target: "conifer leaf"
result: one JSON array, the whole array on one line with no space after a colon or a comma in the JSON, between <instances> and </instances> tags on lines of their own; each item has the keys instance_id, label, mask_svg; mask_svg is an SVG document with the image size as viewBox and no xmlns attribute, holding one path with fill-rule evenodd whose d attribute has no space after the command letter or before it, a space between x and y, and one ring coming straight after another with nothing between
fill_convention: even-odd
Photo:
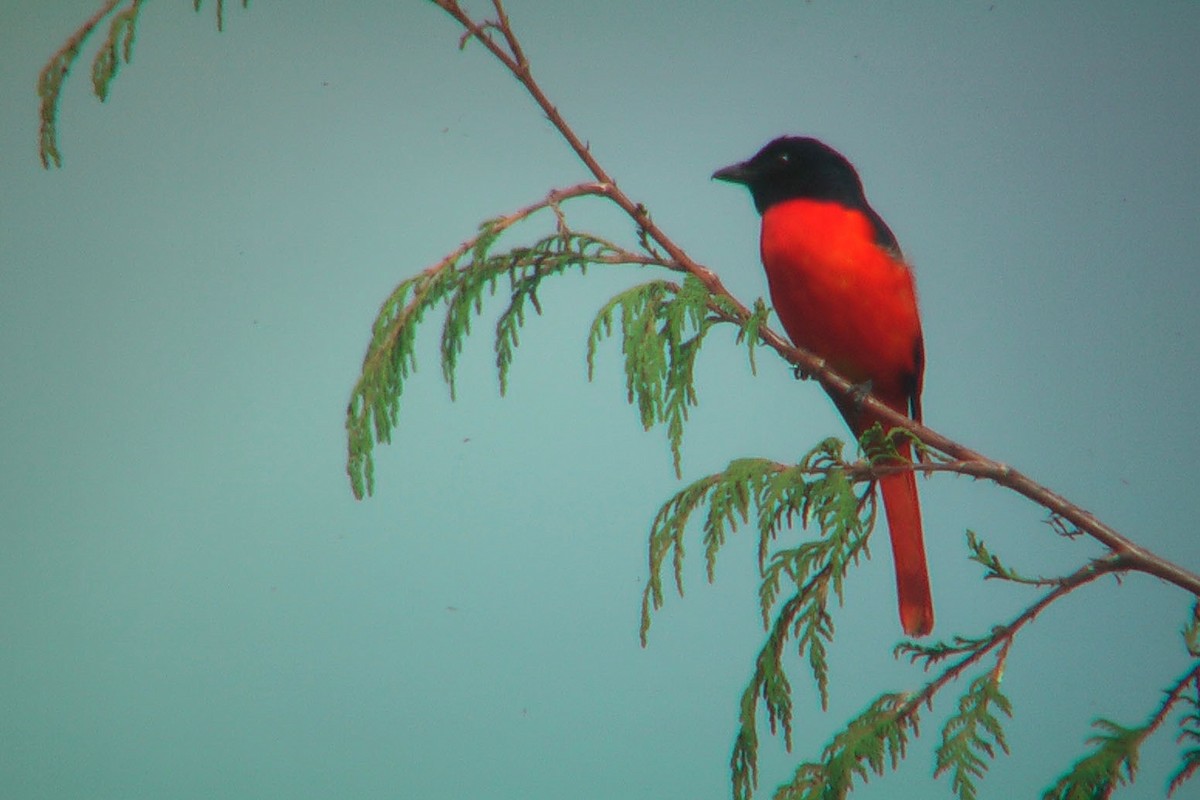
<instances>
[{"instance_id":1,"label":"conifer leaf","mask_svg":"<svg viewBox=\"0 0 1200 800\"><path fill-rule=\"evenodd\" d=\"M1006 633L1006 629L996 626L988 636L975 638L955 635L949 643L940 641L927 644L914 641L903 641L894 648L893 654L897 659L907 655L911 663L923 662L923 668L927 671L940 662L957 655L968 655L991 647L997 639Z\"/></svg>"},{"instance_id":2,"label":"conifer leaf","mask_svg":"<svg viewBox=\"0 0 1200 800\"><path fill-rule=\"evenodd\" d=\"M1173 796L1183 784L1192 778L1200 767L1200 679L1192 677L1180 693L1180 701L1187 709L1179 721L1180 732L1177 737L1177 743L1186 746L1180 755L1180 765L1171 777L1168 786L1168 797Z\"/></svg>"},{"instance_id":3,"label":"conifer leaf","mask_svg":"<svg viewBox=\"0 0 1200 800\"><path fill-rule=\"evenodd\" d=\"M761 329L766 326L770 313L770 309L761 297L756 299L751 313L741 325L737 338L737 342L747 345L747 352L752 374L757 374L756 349L761 341Z\"/></svg>"},{"instance_id":4,"label":"conifer leaf","mask_svg":"<svg viewBox=\"0 0 1200 800\"><path fill-rule=\"evenodd\" d=\"M967 530L966 534L968 550L970 551L970 559L984 566L986 570L985 579L1011 579L1012 573L1001 563L999 559L989 551L984 543L973 530Z\"/></svg>"},{"instance_id":5,"label":"conifer leaf","mask_svg":"<svg viewBox=\"0 0 1200 800\"><path fill-rule=\"evenodd\" d=\"M83 44L96 28L118 5L119 0L109 0L97 13L80 27L50 58L39 73L37 84L37 92L40 99L39 154L43 167L48 169L52 162L55 167L61 167L61 154L57 145L57 129L58 107L64 81L79 55Z\"/></svg>"},{"instance_id":6,"label":"conifer leaf","mask_svg":"<svg viewBox=\"0 0 1200 800\"><path fill-rule=\"evenodd\" d=\"M107 99L110 83L117 73L122 61L130 63L136 28L136 21L142 4L135 0L129 7L113 16L106 39L102 44L93 61L92 78L94 94L103 102Z\"/></svg>"},{"instance_id":7,"label":"conifer leaf","mask_svg":"<svg viewBox=\"0 0 1200 800\"><path fill-rule=\"evenodd\" d=\"M1200 602L1193 603L1190 619L1183 629L1182 634L1187 652L1193 657L1200 658Z\"/></svg>"},{"instance_id":8,"label":"conifer leaf","mask_svg":"<svg viewBox=\"0 0 1200 800\"><path fill-rule=\"evenodd\" d=\"M942 728L942 740L936 751L934 778L950 771L952 790L960 800L975 800L978 792L974 781L986 775L989 760L995 758L997 748L1007 754L1009 750L1001 725L993 709L998 709L1004 716L1012 718L1011 703L1000 690L998 672L990 671L974 680L959 701L957 713L948 719Z\"/></svg>"},{"instance_id":9,"label":"conifer leaf","mask_svg":"<svg viewBox=\"0 0 1200 800\"><path fill-rule=\"evenodd\" d=\"M61 154L57 146L57 109L63 82L78 54L80 42L76 42L57 52L43 68L39 75L37 89L40 100L39 153L43 167L48 169L52 162L57 168L62 166Z\"/></svg>"},{"instance_id":10,"label":"conifer leaf","mask_svg":"<svg viewBox=\"0 0 1200 800\"><path fill-rule=\"evenodd\" d=\"M1095 745L1093 751L1079 760L1049 789L1043 794L1043 800L1090 800L1094 798L1108 798L1116 788L1134 780L1138 765L1139 747L1149 729L1139 727L1128 728L1106 719L1097 719L1092 724L1099 731L1087 740L1088 744Z\"/></svg>"},{"instance_id":11,"label":"conifer leaf","mask_svg":"<svg viewBox=\"0 0 1200 800\"><path fill-rule=\"evenodd\" d=\"M1191 747L1182 754L1182 762L1177 771L1172 776L1168 788L1168 797L1173 797L1178 789L1185 783L1193 777L1200 765L1200 747ZM1200 735L1194 727L1188 730L1193 741Z\"/></svg>"},{"instance_id":12,"label":"conifer leaf","mask_svg":"<svg viewBox=\"0 0 1200 800\"><path fill-rule=\"evenodd\" d=\"M847 571L865 555L876 513L870 484L853 481L841 456L843 445L833 439L822 442L793 467L762 459L737 459L723 471L692 482L661 507L651 526L649 553L650 573L643 595L641 636L645 645L652 612L663 604L662 573L671 562L677 589L682 594L682 570L688 521L706 505L703 527L707 575L713 580L715 562L730 533L754 520L759 533L760 611L768 635L755 660L754 672L742 694L731 765L735 797L748 798L757 782L758 706L761 701L770 733L781 735L787 748L792 746L793 712L792 687L784 660L791 646L805 660L824 708L829 700L828 648L835 632L829 599L841 600ZM776 538L796 521L819 530L817 538L773 550Z\"/></svg>"},{"instance_id":13,"label":"conifer leaf","mask_svg":"<svg viewBox=\"0 0 1200 800\"><path fill-rule=\"evenodd\" d=\"M800 764L790 782L778 788L774 800L840 800L848 796L857 779L866 782L871 774L881 775L889 768L894 769L905 756L910 735L917 735L919 718L915 707L910 707L907 695L891 693L879 696L862 714L850 721L844 729L835 735L823 752L821 762ZM735 793L736 800L748 800L748 796Z\"/></svg>"},{"instance_id":14,"label":"conifer leaf","mask_svg":"<svg viewBox=\"0 0 1200 800\"><path fill-rule=\"evenodd\" d=\"M967 530L966 534L969 559L985 567L985 580L995 579L1035 586L1059 584L1060 579L1030 577L1020 574L1003 563L998 556L991 552L980 537L972 530Z\"/></svg>"},{"instance_id":15,"label":"conifer leaf","mask_svg":"<svg viewBox=\"0 0 1200 800\"><path fill-rule=\"evenodd\" d=\"M484 313L487 300L500 292L499 286L507 284L507 302L496 319L494 347L501 395L507 390L508 375L529 308L540 313L539 287L545 278L576 269L583 271L592 262L621 263L622 251L598 237L568 230L563 226L533 244L495 253L494 249L509 220L499 218L484 222L472 242L433 267L400 283L384 302L376 318L360 378L354 388L347 411L348 473L355 496L360 498L374 492L373 445L389 443L399 415L400 401L406 381L416 369L416 332L428 313L439 306L444 309L440 347L440 367L452 399L457 395L456 371L467 337L472 333L472 321Z\"/></svg>"},{"instance_id":16,"label":"conifer leaf","mask_svg":"<svg viewBox=\"0 0 1200 800\"><path fill-rule=\"evenodd\" d=\"M145 0L129 0L126 8L112 14L122 0L106 0L99 10L81 26L50 58L39 73L37 84L37 92L40 99L39 156L44 168L63 166L57 139L58 106L64 82L81 51L83 44L100 24L111 15L107 35L93 59L91 76L94 95L101 101L105 101L122 62L130 64L136 33L136 24ZM217 0L217 31L223 30L223 0ZM200 0L194 0L194 10L199 11L201 4ZM248 7L248 0L242 0L242 8Z\"/></svg>"},{"instance_id":17,"label":"conifer leaf","mask_svg":"<svg viewBox=\"0 0 1200 800\"><path fill-rule=\"evenodd\" d=\"M613 333L615 316L622 339L622 351L625 361L627 401L637 408L643 429L648 430L658 423L666 426L676 475L681 476L682 437L689 407L697 405L694 383L695 360L710 327L723 319L710 313L711 294L695 276L688 275L681 285L660 279L639 285L618 294L601 308L594 319L589 333L587 357L589 379L594 375L595 356L599 342Z\"/></svg>"},{"instance_id":18,"label":"conifer leaf","mask_svg":"<svg viewBox=\"0 0 1200 800\"><path fill-rule=\"evenodd\" d=\"M778 469L759 491L760 557L783 526L790 525L797 515L805 526L813 524L821 531L819 538L776 551L766 562L760 587L760 610L769 635L757 658L752 678L744 691L733 759L735 797L750 797L757 771L755 698L762 698L772 734L781 728L787 749L792 746L792 707L789 684L782 658L788 638L794 639L798 655L806 659L823 708L828 708L829 694L828 646L833 642L834 627L829 602L831 590L841 603L845 578L850 567L866 554L875 516L869 485L857 491L841 459L842 444L828 439L809 452L796 467ZM777 604L786 584L790 598L781 605Z\"/></svg>"}]
</instances>

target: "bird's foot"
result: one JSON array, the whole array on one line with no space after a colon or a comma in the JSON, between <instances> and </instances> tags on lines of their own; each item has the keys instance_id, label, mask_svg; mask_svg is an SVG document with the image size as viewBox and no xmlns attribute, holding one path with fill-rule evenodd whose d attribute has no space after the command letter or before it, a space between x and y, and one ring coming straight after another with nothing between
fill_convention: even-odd
<instances>
[{"instance_id":1,"label":"bird's foot","mask_svg":"<svg viewBox=\"0 0 1200 800\"><path fill-rule=\"evenodd\" d=\"M856 412L861 412L863 406L867 398L871 395L873 388L873 382L869 379L861 383L851 386L851 395Z\"/></svg>"}]
</instances>

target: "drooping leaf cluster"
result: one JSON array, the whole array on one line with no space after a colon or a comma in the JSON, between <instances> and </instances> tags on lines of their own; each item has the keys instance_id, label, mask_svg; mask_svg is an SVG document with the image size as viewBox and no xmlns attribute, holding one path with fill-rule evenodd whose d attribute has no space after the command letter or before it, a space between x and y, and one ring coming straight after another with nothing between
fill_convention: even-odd
<instances>
[{"instance_id":1,"label":"drooping leaf cluster","mask_svg":"<svg viewBox=\"0 0 1200 800\"><path fill-rule=\"evenodd\" d=\"M936 751L934 777L947 773L951 774L951 789L960 800L975 800L977 793L975 780L984 776L988 768L988 760L994 759L998 748L1007 754L1009 750L1000 722L993 709L997 709L1006 717L1012 717L1011 703L1001 691L999 670L992 670L974 680L959 701L958 712L947 720L942 730L942 740Z\"/></svg>"},{"instance_id":2,"label":"drooping leaf cluster","mask_svg":"<svg viewBox=\"0 0 1200 800\"><path fill-rule=\"evenodd\" d=\"M588 340L587 359L589 380L593 375L598 344L614 333L614 316L621 337L626 377L627 401L637 407L642 425L647 430L657 424L665 424L677 476L681 474L680 462L683 431L689 407L697 404L694 380L696 358L712 325L732 320L733 313L721 298L714 297L698 279L688 274L681 285L671 281L657 280L635 286L614 296L598 312L592 324ZM758 329L767 313L763 306L742 328L739 337L749 341L752 367L754 346L758 341Z\"/></svg>"},{"instance_id":3,"label":"drooping leaf cluster","mask_svg":"<svg viewBox=\"0 0 1200 800\"><path fill-rule=\"evenodd\" d=\"M784 658L791 652L806 660L823 707L828 704L829 678L827 655L834 631L830 598L842 599L847 571L868 552L869 536L876 518L875 496L860 463L851 465L842 458L843 444L831 439L818 446L792 467L763 459L737 459L721 472L691 483L662 506L651 527L649 552L650 574L643 596L642 636L644 644L653 611L662 606L668 562L677 592L683 593L682 575L689 524L696 519L704 549L707 577L713 580L716 558L732 532L744 525L757 529L760 610L767 635L739 704L739 724L731 757L732 788L735 800L749 800L758 784L758 710L761 702L771 735L781 734L788 750L792 749L793 719L792 685ZM917 734L921 697L930 697L964 668L1008 640L1008 630L999 626L986 636L925 645L910 641L896 650L929 668L953 655L960 659L927 685L920 695L883 694L830 741L819 761L803 763L775 796L783 800L847 796L858 780L894 767L904 757L909 737ZM971 800L997 751L1009 751L999 717L1012 715L1010 702L999 688L1000 665L972 682L943 727L934 774L950 774L952 791L961 800ZM796 524L817 530L816 537L793 546L777 547L781 532ZM894 447L874 430L859 443L872 454L894 452ZM985 551L980 540L972 538L973 549Z\"/></svg>"},{"instance_id":4,"label":"drooping leaf cluster","mask_svg":"<svg viewBox=\"0 0 1200 800\"><path fill-rule=\"evenodd\" d=\"M444 308L440 345L441 372L454 398L457 363L474 318L483 313L485 300L499 293L502 283L507 301L495 324L494 347L501 391L506 391L509 368L519 341L519 331L530 308L540 313L538 289L543 279L575 269L582 271L593 261L619 259L621 251L608 242L561 228L533 244L493 254L492 249L503 229L496 219L484 223L473 241L438 264L400 283L384 302L376 318L360 376L352 392L347 411L348 456L347 471L356 498L373 493L373 444L390 442L398 417L405 383L416 367L417 332L427 313L440 306Z\"/></svg>"},{"instance_id":5,"label":"drooping leaf cluster","mask_svg":"<svg viewBox=\"0 0 1200 800\"><path fill-rule=\"evenodd\" d=\"M915 693L884 693L830 739L818 761L801 763L791 780L776 789L774 800L806 800L847 797L858 781L866 782L872 774L882 776L887 769L896 769L906 755L909 739L918 735L921 712L942 687L985 654L1000 645L996 666L973 681L959 699L957 712L948 717L942 728L942 740L935 751L935 776L950 773L952 793L960 800L974 800L978 794L975 779L983 777L998 751L1009 752L998 713L1011 718L1011 703L1000 690L1000 678L1007 649L999 632L953 647L925 647L931 652L941 653L952 650L964 656ZM753 769L739 781L739 765L736 754L733 766L735 799L745 800L753 790Z\"/></svg>"},{"instance_id":6,"label":"drooping leaf cluster","mask_svg":"<svg viewBox=\"0 0 1200 800\"><path fill-rule=\"evenodd\" d=\"M1185 747L1181 753L1179 766L1169 782L1168 794L1172 795L1200 769L1200 678L1193 677L1180 694L1180 701L1186 710L1179 722L1180 730L1176 741Z\"/></svg>"},{"instance_id":7,"label":"drooping leaf cluster","mask_svg":"<svg viewBox=\"0 0 1200 800\"><path fill-rule=\"evenodd\" d=\"M110 17L106 36L93 58L91 79L94 95L103 102L107 99L111 83L118 73L122 63L130 63L132 56L138 18L145 4L143 0L129 0L126 7L113 13L122 0L107 0L100 9L76 31L50 59L40 72L37 83L37 92L40 99L39 155L44 168L61 167L61 154L58 147L57 130L58 106L64 82L88 37L105 19ZM224 0L216 0L216 23L218 31L223 30L224 16ZM200 12L202 4L201 0L193 0L194 11ZM249 0L242 0L242 8L248 7Z\"/></svg>"},{"instance_id":8,"label":"drooping leaf cluster","mask_svg":"<svg viewBox=\"0 0 1200 800\"><path fill-rule=\"evenodd\" d=\"M750 798L757 783L758 707L762 702L771 734L781 733L789 750L792 744L792 688L783 659L792 650L806 660L823 705L827 706L829 681L827 650L835 632L829 603L833 597L841 603L847 571L866 554L877 508L870 484L851 475L839 440L827 439L791 466L763 459L737 459L723 471L697 480L666 501L651 526L649 553L650 576L643 594L642 637L645 644L653 612L664 602L663 576L669 562L677 592L683 593L682 573L686 550L685 535L693 517L699 517L708 578L713 580L716 560L729 535L743 524L757 529L760 613L768 636L755 661L754 671L740 702L739 726L731 759L735 798ZM815 529L819 535L798 544L774 547L781 533L795 524Z\"/></svg>"},{"instance_id":9,"label":"drooping leaf cluster","mask_svg":"<svg viewBox=\"0 0 1200 800\"><path fill-rule=\"evenodd\" d=\"M849 795L857 779L865 782L871 774L882 775L887 768L895 769L905 756L910 736L917 736L919 717L907 694L889 693L876 698L867 709L836 734L824 750L820 762L805 762L797 768L791 781L778 788L774 800L841 800Z\"/></svg>"},{"instance_id":10,"label":"drooping leaf cluster","mask_svg":"<svg viewBox=\"0 0 1200 800\"><path fill-rule=\"evenodd\" d=\"M1129 727L1102 717L1093 721L1093 727L1097 732L1085 741L1093 748L1078 760L1043 795L1043 800L1091 800L1095 798L1108 798L1120 786L1133 782L1137 775L1141 745L1167 721L1173 708L1178 704L1185 709L1179 720L1178 743L1185 745L1180 755L1180 764L1168 782L1167 794L1172 797L1200 768L1200 659L1164 692L1165 698L1144 724ZM1200 649L1196 646L1200 631L1200 602L1193 606L1191 618L1182 631L1185 648L1193 659L1200 658Z\"/></svg>"},{"instance_id":11,"label":"drooping leaf cluster","mask_svg":"<svg viewBox=\"0 0 1200 800\"><path fill-rule=\"evenodd\" d=\"M599 237L570 230L556 205L557 229L533 244L495 252L496 242L515 220L527 217L531 209L485 222L476 236L438 264L400 283L385 301L375 320L363 367L347 408L348 457L347 471L356 498L374 492L373 445L391 441L406 380L416 368L416 336L425 317L433 308L444 307L440 352L442 374L454 398L457 360L472 329L472 320L484 313L486 299L501 293L507 299L495 324L494 344L501 394L507 390L508 374L529 309L541 313L538 289L543 279L572 270L585 271L590 264L673 266L656 255L631 252ZM644 428L665 424L675 468L679 473L683 431L689 407L696 404L694 381L696 357L712 325L737 321L726 300L713 297L699 280L688 274L681 283L657 279L623 290L600 309L591 325L587 349L588 377L592 377L599 345L607 337L620 333L628 401L637 408ZM751 358L768 310L761 303L747 321L738 323L738 341L748 341Z\"/></svg>"},{"instance_id":12,"label":"drooping leaf cluster","mask_svg":"<svg viewBox=\"0 0 1200 800\"><path fill-rule=\"evenodd\" d=\"M1087 739L1087 743L1095 746L1091 752L1082 758L1048 790L1043 794L1043 800L1081 800L1095 798L1107 798L1120 786L1134 779L1138 765L1139 747L1147 732L1143 727L1127 727L1103 718L1094 721L1093 726L1098 732Z\"/></svg>"},{"instance_id":13,"label":"drooping leaf cluster","mask_svg":"<svg viewBox=\"0 0 1200 800\"><path fill-rule=\"evenodd\" d=\"M1181 752L1181 762L1169 783L1167 795L1171 796L1200 769L1200 661L1179 682L1174 693L1185 710L1179 721L1178 743L1187 747ZM1200 659L1200 602L1193 604L1191 618L1181 631L1186 651L1194 659ZM1168 695L1167 708L1169 710L1172 695Z\"/></svg>"}]
</instances>

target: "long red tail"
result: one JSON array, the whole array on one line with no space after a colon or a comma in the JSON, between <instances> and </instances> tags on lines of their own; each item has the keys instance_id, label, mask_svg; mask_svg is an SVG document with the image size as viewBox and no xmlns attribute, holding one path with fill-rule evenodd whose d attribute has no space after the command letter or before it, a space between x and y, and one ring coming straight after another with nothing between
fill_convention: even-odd
<instances>
[{"instance_id":1,"label":"long red tail","mask_svg":"<svg viewBox=\"0 0 1200 800\"><path fill-rule=\"evenodd\" d=\"M933 629L934 615L929 576L923 539L922 524L914 471L908 471L883 477L879 481L888 524L895 565L899 612L903 628L907 635L918 637L928 635ZM897 448L901 456L910 457L910 449L905 442Z\"/></svg>"}]
</instances>

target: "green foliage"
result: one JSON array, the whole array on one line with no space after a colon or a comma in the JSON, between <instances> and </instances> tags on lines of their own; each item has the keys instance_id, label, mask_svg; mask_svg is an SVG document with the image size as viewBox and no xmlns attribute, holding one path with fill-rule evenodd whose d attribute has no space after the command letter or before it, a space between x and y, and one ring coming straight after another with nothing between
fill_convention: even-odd
<instances>
[{"instance_id":1,"label":"green foliage","mask_svg":"<svg viewBox=\"0 0 1200 800\"><path fill-rule=\"evenodd\" d=\"M40 72L37 84L37 90L40 101L39 154L44 168L49 168L52 162L56 167L61 167L61 154L57 146L57 133L56 126L58 102L61 94L61 88L72 63L78 54L79 45L75 44L56 53Z\"/></svg>"},{"instance_id":2,"label":"green foliage","mask_svg":"<svg viewBox=\"0 0 1200 800\"><path fill-rule=\"evenodd\" d=\"M1189 709L1181 718L1179 724L1180 732L1176 740L1181 744L1190 744L1181 754L1181 763L1169 782L1168 795L1172 795L1200 769L1200 679L1193 677L1187 682L1185 691L1180 693L1180 701Z\"/></svg>"},{"instance_id":3,"label":"green foliage","mask_svg":"<svg viewBox=\"0 0 1200 800\"><path fill-rule=\"evenodd\" d=\"M893 655L898 658L907 655L911 663L923 662L923 668L927 671L940 662L957 655L969 655L978 653L994 645L998 638L1007 632L1002 628L995 628L988 636L975 638L955 635L950 643L940 641L928 644L911 641L903 641L894 648Z\"/></svg>"},{"instance_id":4,"label":"green foliage","mask_svg":"<svg viewBox=\"0 0 1200 800\"><path fill-rule=\"evenodd\" d=\"M888 767L894 769L905 756L910 734L914 736L918 733L918 712L906 694L889 693L880 696L859 716L851 720L845 728L834 736L823 752L821 761L803 763L797 769L792 780L775 791L775 800L840 800L850 794L856 778L866 781L871 773L881 776Z\"/></svg>"},{"instance_id":5,"label":"green foliage","mask_svg":"<svg viewBox=\"0 0 1200 800\"><path fill-rule=\"evenodd\" d=\"M1106 719L1096 719L1092 725L1100 732L1086 740L1095 748L1075 763L1043 796L1043 800L1089 800L1093 798L1107 798L1121 785L1133 782L1137 772L1140 747L1166 720L1175 704L1180 703L1187 709L1179 721L1178 743L1192 745L1181 752L1181 762L1168 785L1168 795L1172 795L1200 769L1200 661L1194 663L1165 693L1165 698L1146 723L1137 727L1126 727ZM1183 631L1185 645L1192 656L1197 656L1193 649L1198 610L1194 605L1191 620Z\"/></svg>"},{"instance_id":6,"label":"green foliage","mask_svg":"<svg viewBox=\"0 0 1200 800\"><path fill-rule=\"evenodd\" d=\"M974 779L984 777L988 767L988 759L994 759L997 747L1007 754L1009 750L1000 723L992 709L999 709L1007 718L1012 716L1011 703L1000 690L999 670L993 670L975 679L959 701L958 712L947 720L942 730L942 741L936 751L935 777L947 772L952 772L952 789L960 800L974 800L977 795Z\"/></svg>"},{"instance_id":7,"label":"green foliage","mask_svg":"<svg viewBox=\"0 0 1200 800\"><path fill-rule=\"evenodd\" d=\"M683 593L682 571L688 522L706 505L702 527L708 578L713 579L716 556L732 531L752 520L758 529L758 559L762 580L759 588L761 617L769 634L756 659L754 672L741 697L738 730L731 759L735 798L750 798L757 783L757 713L760 699L765 708L771 734L782 732L787 748L792 747L792 689L783 661L791 639L799 656L806 659L823 706L827 708L829 678L826 652L835 632L829 606L831 595L841 601L848 569L868 552L869 537L876 517L876 507L870 485L855 484L842 457L842 444L831 438L810 452L794 467L762 459L736 459L723 471L691 483L664 504L650 527L650 576L643 594L642 639L645 644L652 611L663 604L663 571L670 560L677 592ZM820 530L820 537L771 552L772 545L782 530L797 521Z\"/></svg>"},{"instance_id":8,"label":"green foliage","mask_svg":"<svg viewBox=\"0 0 1200 800\"><path fill-rule=\"evenodd\" d=\"M139 1L135 0L130 7L114 15L111 22L108 35L97 53L93 62L92 79L94 93L102 102L107 99L109 86L119 69L121 62L129 63L131 59L137 19L141 6Z\"/></svg>"},{"instance_id":9,"label":"green foliage","mask_svg":"<svg viewBox=\"0 0 1200 800\"><path fill-rule=\"evenodd\" d=\"M1175 690L1169 694L1165 705L1168 710L1174 697L1187 709L1179 721L1180 732L1177 737L1177 743L1188 746L1181 752L1181 763L1171 778L1168 787L1168 797L1172 795L1200 769L1200 663L1198 663L1177 682ZM1189 621L1182 631L1186 651L1194 658L1200 657L1200 601L1193 605Z\"/></svg>"},{"instance_id":10,"label":"green foliage","mask_svg":"<svg viewBox=\"0 0 1200 800\"><path fill-rule=\"evenodd\" d=\"M738 343L743 343L747 345L749 362L752 373L757 375L757 368L755 352L761 338L760 330L766 326L770 315L770 309L761 297L755 300L750 316L744 322L737 338Z\"/></svg>"},{"instance_id":11,"label":"green foliage","mask_svg":"<svg viewBox=\"0 0 1200 800\"><path fill-rule=\"evenodd\" d=\"M1200 678L1197 674L1197 667L1184 679L1178 692L1179 700L1188 710L1180 717L1177 743L1191 745L1181 752L1181 763L1169 782L1168 795L1171 796L1200 769ZM1188 624L1183 627L1182 634L1186 651L1194 658L1200 657L1200 602L1194 604Z\"/></svg>"},{"instance_id":12,"label":"green foliage","mask_svg":"<svg viewBox=\"0 0 1200 800\"><path fill-rule=\"evenodd\" d=\"M356 498L373 492L373 444L389 442L397 421L405 382L416 368L416 334L424 316L437 306L445 306L440 348L442 374L454 398L456 367L473 318L483 313L485 298L496 294L503 280L508 301L496 322L494 347L501 391L506 390L508 374L528 307L540 312L537 290L543 278L573 269L584 270L590 262L620 258L621 251L603 240L561 229L527 247L518 247L496 254L491 251L504 227L501 219L484 222L476 238L437 265L399 284L383 304L373 325L371 340L347 409L348 458L347 471Z\"/></svg>"},{"instance_id":13,"label":"green foliage","mask_svg":"<svg viewBox=\"0 0 1200 800\"><path fill-rule=\"evenodd\" d=\"M433 267L399 284L383 305L375 321L363 368L347 409L348 456L347 471L356 498L373 493L373 446L391 441L405 382L416 368L416 332L425 315L436 306L445 306L440 352L442 375L455 398L458 360L475 318L483 313L486 298L495 295L501 282L507 283L507 301L496 322L494 346L501 393L507 391L509 371L529 309L541 313L538 290L544 278L597 263L672 266L648 250L649 256L628 251L600 238L568 229L557 204L563 199L594 193L585 184L509 215L484 222L477 235ZM658 279L624 290L605 304L594 318L587 342L588 379L593 376L598 345L618 327L622 340L628 400L637 407L644 428L665 423L677 474L680 467L682 436L689 406L695 405L694 376L696 357L707 333L716 323L739 322L739 340L749 339L752 359L762 315L740 324L729 299L715 299L700 280L689 274L681 284ZM553 208L557 218L556 231L531 245L493 253L494 244L511 225L544 208Z\"/></svg>"},{"instance_id":14,"label":"green foliage","mask_svg":"<svg viewBox=\"0 0 1200 800\"><path fill-rule=\"evenodd\" d=\"M587 235L560 230L528 247L518 247L496 256L490 255L490 249L501 233L494 220L484 224L469 253L469 260L458 269L452 264L443 264L442 274L451 279L442 286L448 291L443 297L430 296L430 303L445 300L447 308L441 340L441 360L443 376L450 389L452 399L456 397L456 376L457 361L471 328L471 318L482 314L484 294L496 294L498 278L507 277L509 302L498 318L495 333L495 351L501 394L506 393L509 368L519 341L519 329L525 323L527 306L541 313L537 292L543 278L575 268L583 273L589 263L617 254L617 249L608 243Z\"/></svg>"},{"instance_id":15,"label":"green foliage","mask_svg":"<svg viewBox=\"0 0 1200 800\"><path fill-rule=\"evenodd\" d=\"M966 534L970 560L974 561L985 567L986 571L984 576L985 580L994 579L1035 586L1060 585L1063 579L1053 578L1033 577L1022 575L1006 565L993 553L988 549L982 539L973 530L968 530Z\"/></svg>"},{"instance_id":16,"label":"green foliage","mask_svg":"<svg viewBox=\"0 0 1200 800\"><path fill-rule=\"evenodd\" d=\"M40 101L37 152L47 170L53 162L55 167L63 166L58 133L59 99L62 95L62 87L85 42L110 13L108 32L91 63L91 90L102 102L108 100L108 91L121 67L122 60L127 64L133 59L133 41L137 34L138 14L142 13L145 0L128 0L128 6L113 14L121 0L106 0L97 12L75 32L50 58L37 77L37 96ZM216 0L218 32L224 29L224 0ZM200 0L193 0L193 10L200 11ZM241 0L241 8L250 7L250 0Z\"/></svg>"},{"instance_id":17,"label":"green foliage","mask_svg":"<svg viewBox=\"0 0 1200 800\"><path fill-rule=\"evenodd\" d=\"M1043 793L1043 800L1096 800L1109 797L1114 790L1127 782L1132 782L1136 774L1140 744L1148 733L1148 729L1142 727L1128 728L1106 719L1097 719L1092 724L1099 732L1088 739L1087 743L1095 746L1093 751L1076 762L1068 772L1059 778L1055 785Z\"/></svg>"},{"instance_id":18,"label":"green foliage","mask_svg":"<svg viewBox=\"0 0 1200 800\"><path fill-rule=\"evenodd\" d=\"M974 531L968 529L966 533L968 550L970 551L970 559L984 566L986 570L985 579L994 579L1018 581L1022 578L1004 565L997 556L991 553L983 542Z\"/></svg>"},{"instance_id":19,"label":"green foliage","mask_svg":"<svg viewBox=\"0 0 1200 800\"><path fill-rule=\"evenodd\" d=\"M130 64L138 19L145 0L130 0L126 8L113 13L122 0L106 0L99 10L76 31L48 61L39 74L37 85L37 92L40 100L39 155L44 168L61 167L62 161L57 139L58 106L64 82L80 52L85 41L104 19L111 15L107 36L98 49L92 63L92 85L95 96L103 102L107 99L112 81L119 71L122 62ZM224 0L216 0L217 29L222 31ZM194 0L194 10L200 11L201 0ZM249 0L242 0L242 8L248 7Z\"/></svg>"},{"instance_id":20,"label":"green foliage","mask_svg":"<svg viewBox=\"0 0 1200 800\"><path fill-rule=\"evenodd\" d=\"M1182 634L1187 652L1193 657L1200 658L1200 601L1193 604L1191 615L1189 620L1182 630Z\"/></svg>"},{"instance_id":21,"label":"green foliage","mask_svg":"<svg viewBox=\"0 0 1200 800\"><path fill-rule=\"evenodd\" d=\"M760 663L764 670L757 669L751 683L771 681L773 671L782 672L781 651L789 635L795 639L800 657L806 656L824 708L828 707L827 645L833 641L833 622L827 608L830 588L841 603L847 571L867 550L876 507L871 494L860 494L842 469L832 468L822 477L805 481L796 479L808 469L803 465L781 473L781 480L766 485L760 510L760 555L768 534L772 536L799 507L805 524L815 522L823 536L776 552L766 565L760 587L760 611L771 635L764 650L773 657ZM785 586L793 597L781 607L773 623L768 624L770 614ZM764 690L763 697L774 718L773 701ZM785 736L790 747L790 725L784 716ZM801 486L804 497L798 497L792 487ZM741 720L743 725L753 724L753 717ZM772 640L778 640L779 647L773 647Z\"/></svg>"},{"instance_id":22,"label":"green foliage","mask_svg":"<svg viewBox=\"0 0 1200 800\"><path fill-rule=\"evenodd\" d=\"M77 30L50 58L39 74L37 85L37 92L40 100L39 155L45 169L54 164L61 167L61 154L57 146L57 126L58 106L63 84L85 41L105 17L111 13L120 0L110 0ZM131 54L134 25L140 4L135 1L130 8L118 14L109 28L109 35L97 54L93 63L93 90L102 100L106 97L108 82L115 76L119 63L116 54L117 38L123 38L122 52L127 62Z\"/></svg>"},{"instance_id":23,"label":"green foliage","mask_svg":"<svg viewBox=\"0 0 1200 800\"><path fill-rule=\"evenodd\" d=\"M670 281L658 280L636 286L618 294L602 307L594 319L588 339L587 358L589 379L593 376L596 350L599 343L613 332L613 317L618 315L625 361L627 400L637 407L643 427L648 430L656 424L666 424L676 475L680 475L682 434L689 407L697 404L693 381L695 361L704 339L712 325L725 320L709 311L711 296L698 279L688 274L681 286Z\"/></svg>"}]
</instances>

